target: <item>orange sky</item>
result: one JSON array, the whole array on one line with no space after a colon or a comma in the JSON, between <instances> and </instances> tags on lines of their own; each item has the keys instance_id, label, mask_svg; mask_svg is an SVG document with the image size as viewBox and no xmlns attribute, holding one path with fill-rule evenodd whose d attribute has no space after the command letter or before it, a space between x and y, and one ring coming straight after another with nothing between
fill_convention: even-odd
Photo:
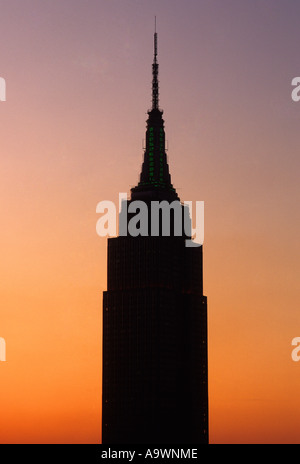
<instances>
[{"instance_id":1,"label":"orange sky","mask_svg":"<svg viewBox=\"0 0 300 464\"><path fill-rule=\"evenodd\" d=\"M300 364L291 361L292 339L300 335L299 290L299 105L291 100L291 79L300 74L298 55L300 6L290 3L288 9L278 0L242 2L238 0L194 1L167 0L163 2L84 0L13 0L1 4L0 27L0 74L7 82L7 102L0 102L1 171L0 194L1 201L0 336L6 338L7 363L0 363L0 443L99 443L101 428L101 325L102 293L106 286L106 240L96 235L96 205L102 200L118 201L118 192L126 192L138 182L147 114L151 99L151 78L153 18L158 17L161 106L164 110L171 179L183 201L205 201L204 286L208 299L209 349L210 437L212 443L300 443Z\"/></svg>"}]
</instances>

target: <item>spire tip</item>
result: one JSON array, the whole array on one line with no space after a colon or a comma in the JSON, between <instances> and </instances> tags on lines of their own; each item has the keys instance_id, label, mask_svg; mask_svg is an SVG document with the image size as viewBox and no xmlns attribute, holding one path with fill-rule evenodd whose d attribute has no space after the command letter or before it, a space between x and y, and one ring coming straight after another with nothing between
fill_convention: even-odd
<instances>
[{"instance_id":1,"label":"spire tip","mask_svg":"<svg viewBox=\"0 0 300 464\"><path fill-rule=\"evenodd\" d=\"M155 23L154 44L154 59L152 67L153 80L152 81L152 109L158 109L159 99L158 78L158 68L157 57L158 51L157 42L156 21L156 15L155 18Z\"/></svg>"}]
</instances>

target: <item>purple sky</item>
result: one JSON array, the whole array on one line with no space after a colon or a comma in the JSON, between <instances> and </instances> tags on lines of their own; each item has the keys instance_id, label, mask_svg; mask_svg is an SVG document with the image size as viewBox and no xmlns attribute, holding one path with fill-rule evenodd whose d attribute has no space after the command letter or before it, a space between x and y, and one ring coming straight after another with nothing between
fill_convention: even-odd
<instances>
[{"instance_id":1,"label":"purple sky","mask_svg":"<svg viewBox=\"0 0 300 464\"><path fill-rule=\"evenodd\" d=\"M137 183L142 161L142 148L148 109L151 104L151 67L153 55L154 16L157 16L160 104L164 111L169 162L172 181L182 200L205 201L204 283L209 307L211 423L213 441L298 441L300 367L291 362L291 341L300 332L299 299L299 129L300 103L291 101L292 79L300 74L300 2L293 0L59 0L0 0L0 76L6 79L8 101L0 103L2 231L0 281L0 336L5 337L11 358L10 370L3 378L3 389L10 398L13 386L24 380L20 364L25 344L33 367L27 390L34 393L40 381L40 372L45 356L42 334L50 339L56 336L57 326L61 327L60 344L56 353L64 369L60 372L53 356L52 373L59 372L66 387L75 388L69 369L88 383L73 392L74 405L81 397L80 416L87 428L72 430L73 441L96 440L99 411L95 405L99 399L98 369L99 363L101 293L106 287L106 241L96 236L96 204L102 200L117 201L119 192L126 192ZM38 431L49 439L65 440L68 426L75 423L62 404L52 398L52 388L68 403L70 395L61 393L58 380L44 384L45 396L40 399L41 422L34 416L25 431L21 422L34 407L33 400L17 391L14 410L1 396L0 437L34 440ZM87 350L75 362L70 354L79 340ZM49 403L58 412L48 435ZM227 407L231 411L232 423L226 427ZM25 337L30 332L33 346L26 345ZM60 413L66 419L61 426Z\"/></svg>"}]
</instances>

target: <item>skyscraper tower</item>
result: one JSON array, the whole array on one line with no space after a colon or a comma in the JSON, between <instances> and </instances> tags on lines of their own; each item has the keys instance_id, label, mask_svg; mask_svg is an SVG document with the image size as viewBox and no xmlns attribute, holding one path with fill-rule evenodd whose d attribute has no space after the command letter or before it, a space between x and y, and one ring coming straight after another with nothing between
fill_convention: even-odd
<instances>
[{"instance_id":1,"label":"skyscraper tower","mask_svg":"<svg viewBox=\"0 0 300 464\"><path fill-rule=\"evenodd\" d=\"M171 182L165 147L165 135L163 113L159 106L158 64L157 59L157 34L155 30L154 39L154 61L152 67L152 108L148 112L145 153L139 184L131 190L131 200L123 202L120 218L125 214L128 219L122 226L119 237L108 239L108 269L107 290L103 296L103 382L102 405L102 444L208 444L207 329L207 301L203 295L202 258L202 246L186 248L186 228L179 236L175 229L175 214L170 214L171 226L168 234L164 233L162 225L164 211L162 207L158 230L151 235L151 216L149 212L148 234L133 236L128 235L128 220L132 216L128 211L133 201L142 201L150 208L154 202L180 205L183 219L187 213L186 207L181 204L177 193Z\"/></svg>"}]
</instances>

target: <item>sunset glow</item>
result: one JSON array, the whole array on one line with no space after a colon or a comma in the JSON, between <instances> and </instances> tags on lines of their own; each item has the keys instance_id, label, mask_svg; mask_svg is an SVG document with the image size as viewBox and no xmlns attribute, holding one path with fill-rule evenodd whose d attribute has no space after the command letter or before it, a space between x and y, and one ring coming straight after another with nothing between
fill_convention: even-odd
<instances>
[{"instance_id":1,"label":"sunset glow","mask_svg":"<svg viewBox=\"0 0 300 464\"><path fill-rule=\"evenodd\" d=\"M102 293L106 288L106 239L96 234L96 205L107 199L118 205L120 192L128 192L137 182L141 167L147 114L151 101L151 72L154 20L156 14L159 34L160 105L163 110L172 182L182 201L205 201L204 262L204 292L208 299L210 442L215 443L299 443L300 399L300 364L292 360L292 339L300 336L299 247L299 132L300 102L292 101L292 79L299 74L300 6L299 2L272 0L167 0L163 1L107 0L1 0L0 5L0 75L6 82L6 101L0 101L1 172L0 193L1 199L0 336L6 341L6 362L0 362L0 443L101 443L101 327Z\"/></svg>"}]
</instances>

